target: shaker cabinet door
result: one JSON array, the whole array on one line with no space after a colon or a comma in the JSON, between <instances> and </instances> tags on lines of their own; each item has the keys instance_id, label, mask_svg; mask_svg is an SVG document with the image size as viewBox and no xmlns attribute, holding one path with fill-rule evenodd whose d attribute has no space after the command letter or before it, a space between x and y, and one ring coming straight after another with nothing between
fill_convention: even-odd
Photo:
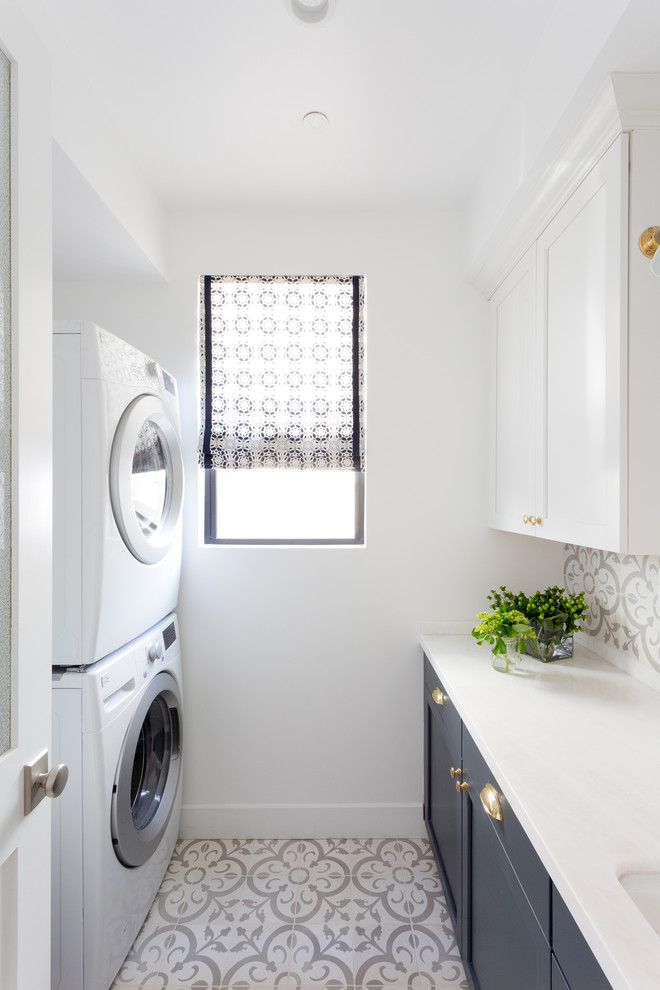
<instances>
[{"instance_id":1,"label":"shaker cabinet door","mask_svg":"<svg viewBox=\"0 0 660 990\"><path fill-rule=\"evenodd\" d=\"M567 983L554 955L552 957L552 986L551 990L571 990Z\"/></svg>"},{"instance_id":2,"label":"shaker cabinet door","mask_svg":"<svg viewBox=\"0 0 660 990\"><path fill-rule=\"evenodd\" d=\"M564 985L571 990L612 990L611 986L576 923L558 892L553 884L552 891L553 942L553 952L556 964L565 982L563 985L558 975L556 979L559 990L563 990ZM556 990L554 981L552 990Z\"/></svg>"},{"instance_id":3,"label":"shaker cabinet door","mask_svg":"<svg viewBox=\"0 0 660 990\"><path fill-rule=\"evenodd\" d=\"M538 373L536 365L535 289L536 279L536 255L533 247L519 262L492 298L490 311L491 327L491 389L489 526L514 532L534 534L538 512L536 494Z\"/></svg>"},{"instance_id":4,"label":"shaker cabinet door","mask_svg":"<svg viewBox=\"0 0 660 990\"><path fill-rule=\"evenodd\" d=\"M628 144L623 134L591 171L541 235L537 243L539 346L545 357L545 400L540 431L544 444L541 451L539 483L543 497L539 536L580 545L614 550L625 549L626 417L627 270L626 265Z\"/></svg>"},{"instance_id":5,"label":"shaker cabinet door","mask_svg":"<svg viewBox=\"0 0 660 990\"><path fill-rule=\"evenodd\" d=\"M461 725L459 717L427 661L424 662L427 673L424 695L425 715L425 792L424 796L425 822L436 861L443 879L448 905L458 934L461 906L461 805L460 796L456 789L456 781L460 780L461 770L460 739ZM438 691L441 696L441 705L434 699L438 697Z\"/></svg>"},{"instance_id":6,"label":"shaker cabinet door","mask_svg":"<svg viewBox=\"0 0 660 990\"><path fill-rule=\"evenodd\" d=\"M470 972L475 990L551 990L551 968L550 949L516 873L480 805L479 795L467 790L465 798L467 845L467 890L469 929L464 961Z\"/></svg>"}]
</instances>

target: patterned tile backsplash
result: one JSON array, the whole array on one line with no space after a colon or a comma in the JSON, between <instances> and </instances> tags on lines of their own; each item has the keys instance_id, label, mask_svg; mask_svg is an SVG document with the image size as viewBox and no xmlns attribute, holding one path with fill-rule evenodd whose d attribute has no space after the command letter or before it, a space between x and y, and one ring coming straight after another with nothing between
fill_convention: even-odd
<instances>
[{"instance_id":1,"label":"patterned tile backsplash","mask_svg":"<svg viewBox=\"0 0 660 990\"><path fill-rule=\"evenodd\" d=\"M579 592L584 590L589 612L584 624L584 631L593 641L592 648L650 685L660 690L660 557L620 555L614 553L577 546L567 545L564 549L564 582L568 592Z\"/></svg>"}]
</instances>

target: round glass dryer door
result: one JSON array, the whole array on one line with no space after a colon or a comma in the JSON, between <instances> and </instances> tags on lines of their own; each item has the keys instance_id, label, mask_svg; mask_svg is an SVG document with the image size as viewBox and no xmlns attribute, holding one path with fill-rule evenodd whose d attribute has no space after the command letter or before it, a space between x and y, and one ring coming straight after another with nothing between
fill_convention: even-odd
<instances>
[{"instance_id":1,"label":"round glass dryer door","mask_svg":"<svg viewBox=\"0 0 660 990\"><path fill-rule=\"evenodd\" d=\"M161 398L151 395L143 395L134 400L124 413L117 428L113 442L110 465L110 495L115 521L126 546L137 559L146 564L156 563L164 557L172 545L181 513L183 493L183 465L178 433Z\"/></svg>"},{"instance_id":2,"label":"round glass dryer door","mask_svg":"<svg viewBox=\"0 0 660 990\"><path fill-rule=\"evenodd\" d=\"M181 699L176 681L168 672L160 672L150 682L139 704L126 734L118 764L112 796L111 821L113 845L117 857L126 867L137 867L146 862L156 850L167 827L176 798L181 766Z\"/></svg>"}]
</instances>

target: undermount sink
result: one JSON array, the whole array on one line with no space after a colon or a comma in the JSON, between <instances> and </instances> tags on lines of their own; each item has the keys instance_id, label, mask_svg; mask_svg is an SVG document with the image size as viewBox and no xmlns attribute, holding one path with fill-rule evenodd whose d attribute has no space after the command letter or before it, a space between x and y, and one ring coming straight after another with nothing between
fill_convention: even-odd
<instances>
[{"instance_id":1,"label":"undermount sink","mask_svg":"<svg viewBox=\"0 0 660 990\"><path fill-rule=\"evenodd\" d=\"M655 931L660 935L660 873L632 873L621 876L620 882L628 894Z\"/></svg>"}]
</instances>

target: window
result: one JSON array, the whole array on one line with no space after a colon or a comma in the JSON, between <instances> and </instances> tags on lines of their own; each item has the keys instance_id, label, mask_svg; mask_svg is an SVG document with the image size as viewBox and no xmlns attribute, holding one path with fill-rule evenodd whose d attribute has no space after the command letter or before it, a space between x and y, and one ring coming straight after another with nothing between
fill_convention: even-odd
<instances>
[{"instance_id":1,"label":"window","mask_svg":"<svg viewBox=\"0 0 660 990\"><path fill-rule=\"evenodd\" d=\"M205 539L206 543L362 544L364 540L364 279L359 276L238 276L205 277L200 280L200 313L201 428L199 446L200 465L205 469Z\"/></svg>"}]
</instances>

